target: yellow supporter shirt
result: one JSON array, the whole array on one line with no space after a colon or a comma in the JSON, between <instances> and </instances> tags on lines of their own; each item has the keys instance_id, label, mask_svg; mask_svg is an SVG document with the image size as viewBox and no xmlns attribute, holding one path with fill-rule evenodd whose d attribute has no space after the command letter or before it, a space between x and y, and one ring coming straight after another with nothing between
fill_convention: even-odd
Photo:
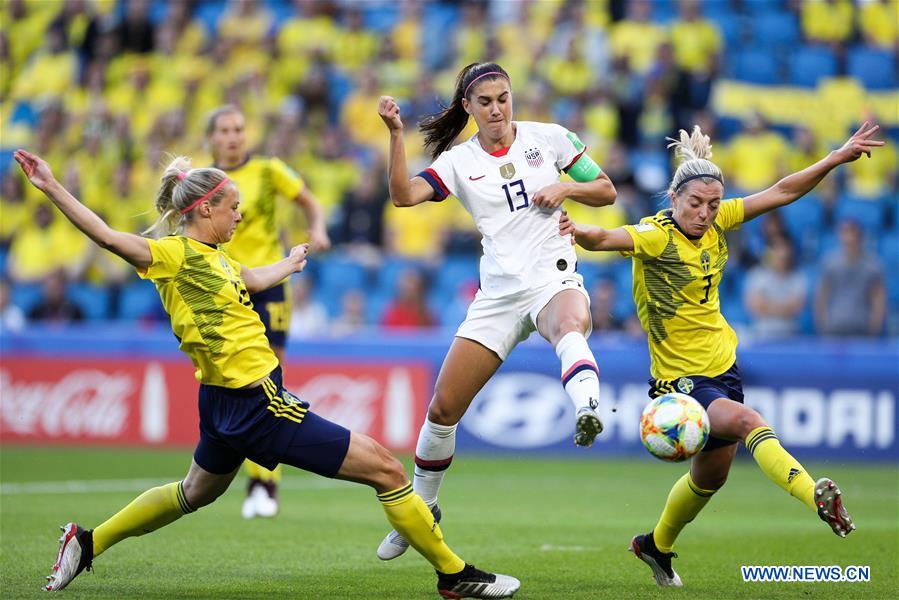
<instances>
[{"instance_id":1,"label":"yellow supporter shirt","mask_svg":"<svg viewBox=\"0 0 899 600\"><path fill-rule=\"evenodd\" d=\"M836 0L832 2L821 0L806 0L801 3L801 24L803 32L809 40L815 41L834 42L846 41L851 37L854 27L854 10L850 0Z\"/></svg>"},{"instance_id":2,"label":"yellow supporter shirt","mask_svg":"<svg viewBox=\"0 0 899 600\"><path fill-rule=\"evenodd\" d=\"M276 200L279 195L292 201L304 188L305 184L299 175L278 158L257 157L251 156L243 165L225 171L238 188L241 200L239 208L242 218L231 240L222 247L239 263L252 267L264 266L284 258L284 250L279 239L279 230L276 217Z\"/></svg>"},{"instance_id":3,"label":"yellow supporter shirt","mask_svg":"<svg viewBox=\"0 0 899 600\"><path fill-rule=\"evenodd\" d=\"M884 49L891 50L899 41L899 3L894 0L877 0L866 2L860 6L859 19L859 28L865 36L868 41Z\"/></svg>"},{"instance_id":4,"label":"yellow supporter shirt","mask_svg":"<svg viewBox=\"0 0 899 600\"><path fill-rule=\"evenodd\" d=\"M140 277L154 282L171 321L173 331L180 343L180 349L188 355L196 367L195 377L202 383L230 388L243 387L268 375L279 364L265 336L265 327L254 310L241 274L241 265L218 248L183 236L170 236L157 240L148 240L153 261L148 268L137 270Z\"/></svg>"},{"instance_id":5,"label":"yellow supporter shirt","mask_svg":"<svg viewBox=\"0 0 899 600\"><path fill-rule=\"evenodd\" d=\"M25 280L34 281L42 279L59 268L71 271L87 260L87 256L91 250L88 239L77 230L73 225L59 217L45 229L28 224L15 234L10 248L9 261L15 268L16 276Z\"/></svg>"},{"instance_id":6,"label":"yellow supporter shirt","mask_svg":"<svg viewBox=\"0 0 899 600\"><path fill-rule=\"evenodd\" d=\"M735 361L738 338L721 313L718 288L728 256L724 231L740 226L744 217L743 198L721 202L714 225L699 240L691 240L682 233L673 220L670 209L661 211L654 216L645 218L637 225L625 225L625 229L633 239L634 251L621 253L633 258L633 294L639 319L648 336L652 377L665 380L694 375L714 377L728 370Z\"/></svg>"},{"instance_id":7,"label":"yellow supporter shirt","mask_svg":"<svg viewBox=\"0 0 899 600\"><path fill-rule=\"evenodd\" d=\"M634 72L642 74L647 72L655 61L658 46L666 40L666 32L662 27L653 23L624 20L619 22L611 27L610 46L614 57L628 56L630 65Z\"/></svg>"},{"instance_id":8,"label":"yellow supporter shirt","mask_svg":"<svg viewBox=\"0 0 899 600\"><path fill-rule=\"evenodd\" d=\"M712 22L705 20L679 21L674 23L671 28L671 38L675 60L678 66L691 73L707 73L711 70L713 57L719 53L722 45L721 34L717 28Z\"/></svg>"},{"instance_id":9,"label":"yellow supporter shirt","mask_svg":"<svg viewBox=\"0 0 899 600\"><path fill-rule=\"evenodd\" d=\"M767 132L756 135L748 134L739 134L732 139L730 145L726 149L729 164L726 172L732 173L733 182L742 190L751 191L758 191L768 187L777 181L789 159L789 150L786 142L779 134L772 132Z\"/></svg>"}]
</instances>

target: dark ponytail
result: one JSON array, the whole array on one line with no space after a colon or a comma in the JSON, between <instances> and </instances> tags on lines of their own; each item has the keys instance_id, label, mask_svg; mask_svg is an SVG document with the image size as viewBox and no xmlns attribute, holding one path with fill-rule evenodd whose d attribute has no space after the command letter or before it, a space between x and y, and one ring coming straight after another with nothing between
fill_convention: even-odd
<instances>
[{"instance_id":1,"label":"dark ponytail","mask_svg":"<svg viewBox=\"0 0 899 600\"><path fill-rule=\"evenodd\" d=\"M507 72L496 63L472 63L462 69L457 78L455 90L451 103L440 112L427 117L421 122L419 129L425 136L425 147L430 151L432 159L436 159L439 155L450 147L454 141L467 125L469 116L462 106L462 99L472 90L468 89L475 80L486 81L492 80L502 77L510 81Z\"/></svg>"}]
</instances>

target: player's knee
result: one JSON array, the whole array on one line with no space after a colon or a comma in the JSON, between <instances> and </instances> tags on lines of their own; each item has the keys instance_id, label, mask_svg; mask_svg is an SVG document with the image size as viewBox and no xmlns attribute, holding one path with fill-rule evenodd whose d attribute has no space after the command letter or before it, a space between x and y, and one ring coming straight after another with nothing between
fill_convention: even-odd
<instances>
[{"instance_id":1,"label":"player's knee","mask_svg":"<svg viewBox=\"0 0 899 600\"><path fill-rule=\"evenodd\" d=\"M407 484L409 480L405 469L401 462L392 455L389 451L379 444L375 443L375 451L378 464L373 474L371 485L381 492L395 490Z\"/></svg>"},{"instance_id":2,"label":"player's knee","mask_svg":"<svg viewBox=\"0 0 899 600\"><path fill-rule=\"evenodd\" d=\"M767 423L765 421L757 411L744 405L742 410L738 418L738 423L741 439L745 439L752 431L760 427L767 427Z\"/></svg>"},{"instance_id":3,"label":"player's knee","mask_svg":"<svg viewBox=\"0 0 899 600\"><path fill-rule=\"evenodd\" d=\"M440 390L436 390L428 409L428 420L439 425L450 426L457 424L461 418L463 411L456 407L450 398Z\"/></svg>"},{"instance_id":4,"label":"player's knee","mask_svg":"<svg viewBox=\"0 0 899 600\"><path fill-rule=\"evenodd\" d=\"M588 324L585 319L578 315L564 315L557 320L554 324L551 333L551 340L555 340L555 344L563 337L569 333L574 332L586 335Z\"/></svg>"},{"instance_id":5,"label":"player's knee","mask_svg":"<svg viewBox=\"0 0 899 600\"><path fill-rule=\"evenodd\" d=\"M199 485L188 477L182 483L184 495L190 505L195 509L199 509L212 503L224 493L225 489L218 489L214 486L209 486Z\"/></svg>"}]
</instances>

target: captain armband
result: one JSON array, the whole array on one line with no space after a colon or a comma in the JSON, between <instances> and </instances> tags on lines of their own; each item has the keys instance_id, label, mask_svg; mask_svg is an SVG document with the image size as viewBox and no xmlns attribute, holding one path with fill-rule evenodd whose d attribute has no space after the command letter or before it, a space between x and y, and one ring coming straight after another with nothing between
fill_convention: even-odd
<instances>
[{"instance_id":1,"label":"captain armband","mask_svg":"<svg viewBox=\"0 0 899 600\"><path fill-rule=\"evenodd\" d=\"M602 172L601 168L597 164L593 159L584 152L567 170L567 174L576 182L591 182L598 178Z\"/></svg>"}]
</instances>

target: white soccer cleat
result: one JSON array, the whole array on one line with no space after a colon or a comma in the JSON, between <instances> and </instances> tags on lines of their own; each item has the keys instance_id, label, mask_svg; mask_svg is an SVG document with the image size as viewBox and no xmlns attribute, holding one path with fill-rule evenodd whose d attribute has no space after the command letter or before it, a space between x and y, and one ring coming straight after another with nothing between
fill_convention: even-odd
<instances>
[{"instance_id":1,"label":"white soccer cleat","mask_svg":"<svg viewBox=\"0 0 899 600\"><path fill-rule=\"evenodd\" d=\"M57 556L56 562L50 575L46 577L48 583L43 587L47 591L58 591L64 588L79 574L85 569L90 570L93 556L93 546L92 531L87 531L73 522L59 528L64 532L59 540L60 546Z\"/></svg>"},{"instance_id":2,"label":"white soccer cleat","mask_svg":"<svg viewBox=\"0 0 899 600\"><path fill-rule=\"evenodd\" d=\"M841 537L845 537L852 531L856 529L854 522L842 503L841 497L842 493L838 486L828 478L819 478L815 485L814 499L819 517L831 527L835 534Z\"/></svg>"},{"instance_id":3,"label":"white soccer cleat","mask_svg":"<svg viewBox=\"0 0 899 600\"><path fill-rule=\"evenodd\" d=\"M270 497L268 490L262 486L256 486L251 495L254 499L256 516L267 518L271 518L277 515L279 508L279 504L276 498Z\"/></svg>"},{"instance_id":4,"label":"white soccer cleat","mask_svg":"<svg viewBox=\"0 0 899 600\"><path fill-rule=\"evenodd\" d=\"M438 593L445 598L455 600L465 598L481 598L486 599L509 598L520 589L521 583L517 578L511 576L486 572L478 569L468 563L460 573L450 575L438 572Z\"/></svg>"},{"instance_id":5,"label":"white soccer cleat","mask_svg":"<svg viewBox=\"0 0 899 600\"><path fill-rule=\"evenodd\" d=\"M599 417L594 408L584 406L577 411L576 420L576 432L574 438L574 442L577 446L584 447L590 447L594 442L596 438L603 430L603 426Z\"/></svg>"},{"instance_id":6,"label":"white soccer cleat","mask_svg":"<svg viewBox=\"0 0 899 600\"><path fill-rule=\"evenodd\" d=\"M400 534L393 529L382 541L377 550L377 557L385 562L396 558L404 554L409 547L409 542ZM435 504L431 509L433 515L436 523L440 522L442 515L439 506Z\"/></svg>"},{"instance_id":7,"label":"white soccer cleat","mask_svg":"<svg viewBox=\"0 0 899 600\"><path fill-rule=\"evenodd\" d=\"M241 510L241 514L244 519L253 519L256 515L256 511L255 500L252 494L245 497Z\"/></svg>"},{"instance_id":8,"label":"white soccer cleat","mask_svg":"<svg viewBox=\"0 0 899 600\"><path fill-rule=\"evenodd\" d=\"M634 554L650 567L657 584L661 587L683 587L682 581L679 576L673 569L671 565L671 559L678 556L674 553L663 553L656 547L652 533L642 535L638 535L633 538L628 550Z\"/></svg>"}]
</instances>

